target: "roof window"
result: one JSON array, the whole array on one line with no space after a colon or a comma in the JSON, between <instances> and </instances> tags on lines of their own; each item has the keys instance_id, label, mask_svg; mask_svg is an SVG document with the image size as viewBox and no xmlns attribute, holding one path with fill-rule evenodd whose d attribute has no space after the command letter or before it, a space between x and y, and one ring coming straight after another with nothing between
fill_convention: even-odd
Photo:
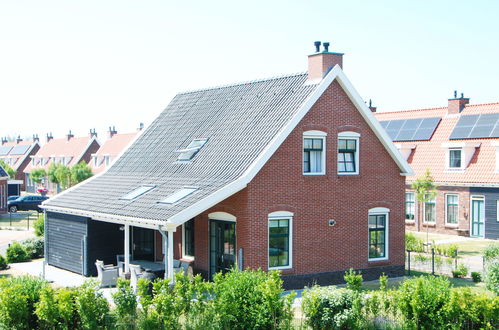
<instances>
[{"instance_id":1,"label":"roof window","mask_svg":"<svg viewBox=\"0 0 499 330\"><path fill-rule=\"evenodd\" d=\"M164 200L160 201L160 203L167 204L173 204L190 195L197 190L199 189L190 187L188 188L181 188L183 189L177 191L166 198Z\"/></svg>"},{"instance_id":2,"label":"roof window","mask_svg":"<svg viewBox=\"0 0 499 330\"><path fill-rule=\"evenodd\" d=\"M187 161L191 160L194 156L204 145L208 140L207 138L201 138L199 139L195 139L188 145L186 149L177 150L176 152L180 154L177 159L179 161Z\"/></svg>"},{"instance_id":3,"label":"roof window","mask_svg":"<svg viewBox=\"0 0 499 330\"><path fill-rule=\"evenodd\" d=\"M119 199L123 200L132 200L155 188L155 186L142 186L140 187L135 189Z\"/></svg>"}]
</instances>

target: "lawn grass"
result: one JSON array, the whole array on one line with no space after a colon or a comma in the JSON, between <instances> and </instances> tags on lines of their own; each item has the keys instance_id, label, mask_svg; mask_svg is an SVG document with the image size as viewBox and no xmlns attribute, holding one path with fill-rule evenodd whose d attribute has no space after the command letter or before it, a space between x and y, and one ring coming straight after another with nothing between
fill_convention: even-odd
<instances>
[{"instance_id":1,"label":"lawn grass","mask_svg":"<svg viewBox=\"0 0 499 330\"><path fill-rule=\"evenodd\" d=\"M38 213L29 211L21 211L14 213L9 213L0 215L0 227L9 227L23 229L28 229L28 224L30 229L33 227L34 222L38 217Z\"/></svg>"},{"instance_id":2,"label":"lawn grass","mask_svg":"<svg viewBox=\"0 0 499 330\"><path fill-rule=\"evenodd\" d=\"M479 238L462 238L464 239L451 243L447 243L443 242L444 245L454 244L458 246L459 256L475 256L482 255L486 247L497 242L498 241ZM439 241L459 239L456 235L451 235L428 233L428 240L437 244L439 244ZM426 241L427 237L425 232L410 232L418 238Z\"/></svg>"}]
</instances>

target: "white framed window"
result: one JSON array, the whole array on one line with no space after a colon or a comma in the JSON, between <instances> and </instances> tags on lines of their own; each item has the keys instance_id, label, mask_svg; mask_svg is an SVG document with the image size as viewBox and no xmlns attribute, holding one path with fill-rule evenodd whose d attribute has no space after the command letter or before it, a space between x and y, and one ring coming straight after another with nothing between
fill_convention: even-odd
<instances>
[{"instance_id":1,"label":"white framed window","mask_svg":"<svg viewBox=\"0 0 499 330\"><path fill-rule=\"evenodd\" d=\"M284 211L270 213L268 216L268 269L288 269L292 268L292 227L293 213Z\"/></svg>"},{"instance_id":2,"label":"white framed window","mask_svg":"<svg viewBox=\"0 0 499 330\"><path fill-rule=\"evenodd\" d=\"M324 175L326 170L325 158L326 152L326 139L327 133L320 131L307 131L303 133L303 175Z\"/></svg>"},{"instance_id":3,"label":"white framed window","mask_svg":"<svg viewBox=\"0 0 499 330\"><path fill-rule=\"evenodd\" d=\"M413 192L406 192L405 195L405 219L411 221L415 220L415 193Z\"/></svg>"},{"instance_id":4,"label":"white framed window","mask_svg":"<svg viewBox=\"0 0 499 330\"><path fill-rule=\"evenodd\" d=\"M338 134L337 171L338 175L359 175L359 146L360 134L353 132L342 132Z\"/></svg>"},{"instance_id":5,"label":"white framed window","mask_svg":"<svg viewBox=\"0 0 499 330\"><path fill-rule=\"evenodd\" d=\"M178 161L190 161L201 149L206 143L208 140L208 138L198 138L200 139L195 139L191 142L189 144L186 149L177 150L176 152L180 154L177 158Z\"/></svg>"},{"instance_id":6,"label":"white framed window","mask_svg":"<svg viewBox=\"0 0 499 330\"><path fill-rule=\"evenodd\" d=\"M368 221L368 231L369 235L368 240L368 261L384 260L388 260L389 234L389 214L390 210L382 207L377 207L369 210Z\"/></svg>"},{"instance_id":7,"label":"white framed window","mask_svg":"<svg viewBox=\"0 0 499 330\"><path fill-rule=\"evenodd\" d=\"M424 215L423 222L426 223L435 223L436 221L436 197L433 197L433 198L425 202L423 206L423 211Z\"/></svg>"},{"instance_id":8,"label":"white framed window","mask_svg":"<svg viewBox=\"0 0 499 330\"><path fill-rule=\"evenodd\" d=\"M104 158L105 166L109 166L110 162L110 157L109 155L105 155Z\"/></svg>"},{"instance_id":9,"label":"white framed window","mask_svg":"<svg viewBox=\"0 0 499 330\"><path fill-rule=\"evenodd\" d=\"M448 152L448 168L451 169L462 169L462 149L460 148L450 148Z\"/></svg>"},{"instance_id":10,"label":"white framed window","mask_svg":"<svg viewBox=\"0 0 499 330\"><path fill-rule=\"evenodd\" d=\"M182 241L183 257L191 258L193 259L195 255L194 244L194 232L195 228L194 223L194 218L182 224Z\"/></svg>"},{"instance_id":11,"label":"white framed window","mask_svg":"<svg viewBox=\"0 0 499 330\"><path fill-rule=\"evenodd\" d=\"M459 217L459 198L458 194L446 194L445 197L446 206L445 210L445 214L446 224L455 225L459 224L458 223Z\"/></svg>"}]
</instances>

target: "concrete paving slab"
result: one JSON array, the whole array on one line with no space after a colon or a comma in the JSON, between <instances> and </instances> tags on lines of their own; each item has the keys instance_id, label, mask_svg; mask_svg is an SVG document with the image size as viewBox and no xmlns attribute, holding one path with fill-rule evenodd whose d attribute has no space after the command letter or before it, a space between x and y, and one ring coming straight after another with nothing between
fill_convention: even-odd
<instances>
[{"instance_id":1,"label":"concrete paving slab","mask_svg":"<svg viewBox=\"0 0 499 330\"><path fill-rule=\"evenodd\" d=\"M82 285L85 281L91 279L78 274L74 273L58 268L52 266L46 265L45 268L45 279L50 282L54 283L54 285L64 287L74 287ZM33 276L43 276L43 272L44 264L43 259L39 259L30 262L10 264L11 268L15 269Z\"/></svg>"}]
</instances>

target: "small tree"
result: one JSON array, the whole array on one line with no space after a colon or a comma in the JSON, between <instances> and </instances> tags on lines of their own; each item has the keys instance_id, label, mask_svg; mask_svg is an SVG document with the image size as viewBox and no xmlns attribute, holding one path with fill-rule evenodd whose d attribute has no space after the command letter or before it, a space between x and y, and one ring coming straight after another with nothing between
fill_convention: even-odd
<instances>
[{"instance_id":1,"label":"small tree","mask_svg":"<svg viewBox=\"0 0 499 330\"><path fill-rule=\"evenodd\" d=\"M437 193L436 189L437 187L434 183L433 177L432 177L429 169L427 169L424 176L418 178L413 182L411 186L415 190L416 196L419 206L419 210L423 210L423 204L435 198ZM427 243L428 241L428 225L427 227ZM423 218L426 214L422 214ZM419 220L418 222L418 229L419 227Z\"/></svg>"},{"instance_id":2,"label":"small tree","mask_svg":"<svg viewBox=\"0 0 499 330\"><path fill-rule=\"evenodd\" d=\"M31 180L36 183L39 184L41 183L43 179L47 176L47 172L42 168L38 168L40 169L35 169L31 171L29 175Z\"/></svg>"},{"instance_id":3,"label":"small tree","mask_svg":"<svg viewBox=\"0 0 499 330\"><path fill-rule=\"evenodd\" d=\"M84 161L81 161L81 162L75 165L71 168L71 179L73 184L76 184L81 182L89 178L93 175L92 170Z\"/></svg>"},{"instance_id":4,"label":"small tree","mask_svg":"<svg viewBox=\"0 0 499 330\"><path fill-rule=\"evenodd\" d=\"M57 179L58 182L63 190L68 189L71 185L71 181L72 177L71 173L71 169L67 166L60 164L59 165L54 174Z\"/></svg>"},{"instance_id":5,"label":"small tree","mask_svg":"<svg viewBox=\"0 0 499 330\"><path fill-rule=\"evenodd\" d=\"M48 169L47 174L49 181L55 184L59 184L58 177L57 179L56 173L57 169L62 165L58 163L51 163Z\"/></svg>"},{"instance_id":6,"label":"small tree","mask_svg":"<svg viewBox=\"0 0 499 330\"><path fill-rule=\"evenodd\" d=\"M11 179L14 179L15 177L16 171L13 169L7 164L2 160L0 160L0 165L7 173Z\"/></svg>"}]
</instances>

